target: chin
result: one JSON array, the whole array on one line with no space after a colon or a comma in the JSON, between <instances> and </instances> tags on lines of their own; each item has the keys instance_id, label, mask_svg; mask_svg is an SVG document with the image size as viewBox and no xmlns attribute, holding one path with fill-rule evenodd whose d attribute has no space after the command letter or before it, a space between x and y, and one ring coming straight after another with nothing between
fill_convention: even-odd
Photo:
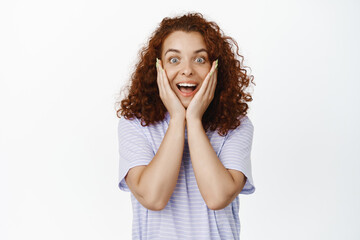
<instances>
[{"instance_id":1,"label":"chin","mask_svg":"<svg viewBox=\"0 0 360 240\"><path fill-rule=\"evenodd\" d=\"M187 101L183 101L181 102L184 108L187 109L189 105L191 100Z\"/></svg>"},{"instance_id":2,"label":"chin","mask_svg":"<svg viewBox=\"0 0 360 240\"><path fill-rule=\"evenodd\" d=\"M189 104L182 104L185 109L187 109Z\"/></svg>"}]
</instances>

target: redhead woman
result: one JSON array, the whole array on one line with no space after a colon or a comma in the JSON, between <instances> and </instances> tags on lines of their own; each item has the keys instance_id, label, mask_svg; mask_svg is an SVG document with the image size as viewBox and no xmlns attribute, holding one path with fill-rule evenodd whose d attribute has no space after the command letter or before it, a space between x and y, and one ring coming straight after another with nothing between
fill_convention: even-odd
<instances>
[{"instance_id":1,"label":"redhead woman","mask_svg":"<svg viewBox=\"0 0 360 240\"><path fill-rule=\"evenodd\" d=\"M242 64L243 57L239 55L236 40L224 35L216 23L207 21L200 13L190 14L182 16L163 19L140 54L140 58L132 75L128 92L117 111L119 118L118 132L119 140L119 189L126 191L130 191L133 209L132 235L134 239L240 239L239 194L252 194L255 190L251 169L251 152L253 133L253 126L247 114L248 104L252 99L248 89L253 81L253 76L249 75Z\"/></svg>"}]
</instances>

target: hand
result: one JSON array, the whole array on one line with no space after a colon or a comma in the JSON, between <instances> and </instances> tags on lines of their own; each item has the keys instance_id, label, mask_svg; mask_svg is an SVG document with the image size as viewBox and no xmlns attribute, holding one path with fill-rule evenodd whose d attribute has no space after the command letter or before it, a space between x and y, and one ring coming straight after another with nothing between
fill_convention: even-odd
<instances>
[{"instance_id":1,"label":"hand","mask_svg":"<svg viewBox=\"0 0 360 240\"><path fill-rule=\"evenodd\" d=\"M157 71L157 82L159 90L159 94L161 99L170 115L170 119L178 118L181 120L185 120L185 109L179 99L171 88L165 71L162 67L162 61L157 59L157 65L156 63Z\"/></svg>"},{"instance_id":2,"label":"hand","mask_svg":"<svg viewBox=\"0 0 360 240\"><path fill-rule=\"evenodd\" d=\"M187 121L196 120L202 120L202 117L204 113L213 99L217 82L217 60L213 62L212 67L203 82L202 85L191 101L186 111L186 119Z\"/></svg>"}]
</instances>

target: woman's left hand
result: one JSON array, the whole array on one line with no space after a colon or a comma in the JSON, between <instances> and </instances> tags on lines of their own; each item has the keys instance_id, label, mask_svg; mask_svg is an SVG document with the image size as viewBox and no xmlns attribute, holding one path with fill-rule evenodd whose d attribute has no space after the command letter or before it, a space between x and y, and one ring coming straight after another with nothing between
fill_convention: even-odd
<instances>
[{"instance_id":1,"label":"woman's left hand","mask_svg":"<svg viewBox=\"0 0 360 240\"><path fill-rule=\"evenodd\" d=\"M191 101L187 109L186 110L186 120L189 121L195 120L199 120L201 121L203 115L214 97L215 90L217 83L217 60L213 62L212 67L203 82L202 85Z\"/></svg>"}]
</instances>

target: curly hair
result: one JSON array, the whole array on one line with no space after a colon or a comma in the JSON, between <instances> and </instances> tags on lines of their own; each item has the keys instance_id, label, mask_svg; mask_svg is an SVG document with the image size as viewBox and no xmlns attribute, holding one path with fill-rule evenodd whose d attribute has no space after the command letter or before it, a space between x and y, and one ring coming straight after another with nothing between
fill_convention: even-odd
<instances>
[{"instance_id":1,"label":"curly hair","mask_svg":"<svg viewBox=\"0 0 360 240\"><path fill-rule=\"evenodd\" d=\"M189 13L182 16L171 18L164 18L149 40L147 45L140 50L139 59L131 76L128 95L121 102L121 107L116 111L119 118L123 116L127 119L139 118L143 126L147 126L163 120L167 111L159 95L157 80L156 64L155 59L161 57L162 46L164 41L168 35L175 31L194 32L198 32L203 36L211 62L218 58L218 63L217 85L215 91L214 97L204 114L202 120L203 126L205 130L218 131L219 135L226 136L229 130L237 128L241 123L240 119L247 114L248 106L247 102L253 101L251 94L246 91L251 82L255 85L253 81L253 76L248 74L243 64L243 56L239 54L239 48L237 42L229 36L226 36L216 23L207 21L201 13Z\"/></svg>"}]
</instances>

